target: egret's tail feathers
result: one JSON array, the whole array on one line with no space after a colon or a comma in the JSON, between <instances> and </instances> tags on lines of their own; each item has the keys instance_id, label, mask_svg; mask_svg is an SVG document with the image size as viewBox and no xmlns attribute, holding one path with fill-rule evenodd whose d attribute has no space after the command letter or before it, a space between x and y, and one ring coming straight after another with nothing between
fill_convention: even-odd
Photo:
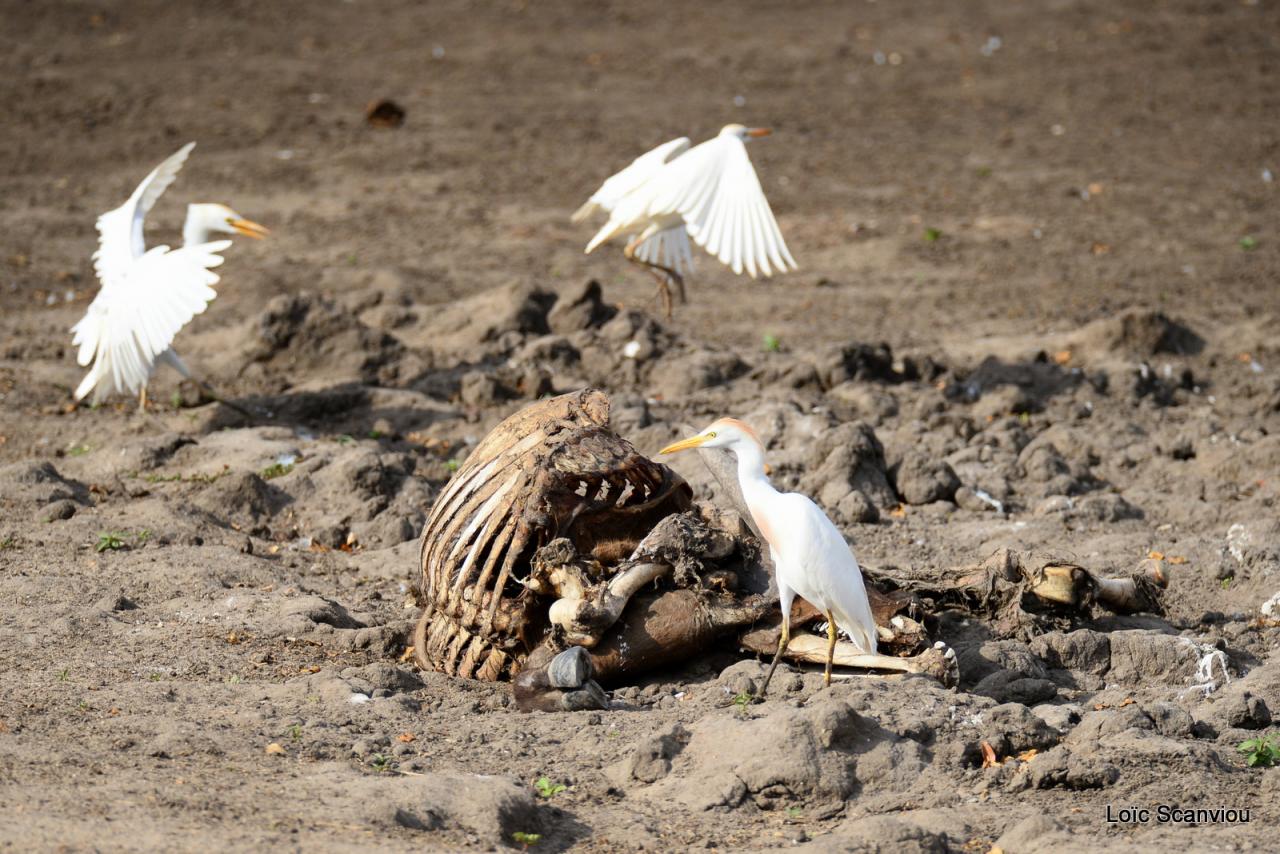
<instances>
[{"instance_id":1,"label":"egret's tail feathers","mask_svg":"<svg viewBox=\"0 0 1280 854\"><path fill-rule=\"evenodd\" d=\"M588 201L575 211L570 218L571 222L576 223L580 223L586 219L598 209L598 205L593 201Z\"/></svg>"},{"instance_id":2,"label":"egret's tail feathers","mask_svg":"<svg viewBox=\"0 0 1280 854\"><path fill-rule=\"evenodd\" d=\"M165 363L169 365L177 371L182 376L186 379L193 379L193 375L185 363L171 347L160 354L157 358L157 363Z\"/></svg>"}]
</instances>

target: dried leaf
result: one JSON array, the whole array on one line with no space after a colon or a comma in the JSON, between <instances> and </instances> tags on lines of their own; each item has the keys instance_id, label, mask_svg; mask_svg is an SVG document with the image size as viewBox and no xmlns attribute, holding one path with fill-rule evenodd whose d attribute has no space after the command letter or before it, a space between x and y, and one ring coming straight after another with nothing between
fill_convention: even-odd
<instances>
[{"instance_id":1,"label":"dried leaf","mask_svg":"<svg viewBox=\"0 0 1280 854\"><path fill-rule=\"evenodd\" d=\"M411 733L403 733L397 736L397 741L404 743L410 743L416 740L416 736Z\"/></svg>"},{"instance_id":2,"label":"dried leaf","mask_svg":"<svg viewBox=\"0 0 1280 854\"><path fill-rule=\"evenodd\" d=\"M1164 554L1158 551L1152 550L1148 554L1148 558L1154 560L1164 560Z\"/></svg>"},{"instance_id":3,"label":"dried leaf","mask_svg":"<svg viewBox=\"0 0 1280 854\"><path fill-rule=\"evenodd\" d=\"M265 748L265 753L272 755L286 755L286 750L282 745L276 742L271 742Z\"/></svg>"},{"instance_id":4,"label":"dried leaf","mask_svg":"<svg viewBox=\"0 0 1280 854\"><path fill-rule=\"evenodd\" d=\"M415 651L415 647L411 645L406 647L404 651L399 658L397 662L403 663L411 661L413 659Z\"/></svg>"},{"instance_id":5,"label":"dried leaf","mask_svg":"<svg viewBox=\"0 0 1280 854\"><path fill-rule=\"evenodd\" d=\"M983 757L982 769L995 767L1000 764L994 749L986 740L981 742L981 750Z\"/></svg>"},{"instance_id":6,"label":"dried leaf","mask_svg":"<svg viewBox=\"0 0 1280 854\"><path fill-rule=\"evenodd\" d=\"M1187 557L1178 555L1180 556L1171 556L1166 559L1169 564L1176 565L1183 565L1189 562Z\"/></svg>"},{"instance_id":7,"label":"dried leaf","mask_svg":"<svg viewBox=\"0 0 1280 854\"><path fill-rule=\"evenodd\" d=\"M1054 363L1061 366L1067 364L1071 361L1072 355L1071 350L1063 350L1056 352L1053 356Z\"/></svg>"}]
</instances>

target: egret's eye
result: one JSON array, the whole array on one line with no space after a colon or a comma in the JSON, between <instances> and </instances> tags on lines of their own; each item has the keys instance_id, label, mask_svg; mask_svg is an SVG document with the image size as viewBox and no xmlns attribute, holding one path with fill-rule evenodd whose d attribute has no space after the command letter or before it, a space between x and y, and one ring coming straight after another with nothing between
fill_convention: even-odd
<instances>
[{"instance_id":1,"label":"egret's eye","mask_svg":"<svg viewBox=\"0 0 1280 854\"><path fill-rule=\"evenodd\" d=\"M708 433L707 432L706 436L708 439L712 439L716 438L716 432L712 431Z\"/></svg>"}]
</instances>

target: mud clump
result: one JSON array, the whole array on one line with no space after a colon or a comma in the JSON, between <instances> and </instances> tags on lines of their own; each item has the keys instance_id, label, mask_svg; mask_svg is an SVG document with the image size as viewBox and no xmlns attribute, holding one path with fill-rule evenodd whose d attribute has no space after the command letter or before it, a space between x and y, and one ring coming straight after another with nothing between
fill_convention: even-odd
<instances>
[{"instance_id":1,"label":"mud clump","mask_svg":"<svg viewBox=\"0 0 1280 854\"><path fill-rule=\"evenodd\" d=\"M916 742L899 738L858 713L846 702L831 699L811 703L803 709L773 709L767 718L747 719L723 716L705 719L690 729L687 743L670 762L670 772L659 782L639 793L641 797L673 800L696 810L719 806L733 808L746 801L766 810L799 803L824 803L843 800L859 790L890 791L907 787L926 765L926 755ZM646 757L654 751L648 741L636 749ZM639 758L632 760L635 766L643 764Z\"/></svg>"},{"instance_id":2,"label":"mud clump","mask_svg":"<svg viewBox=\"0 0 1280 854\"><path fill-rule=\"evenodd\" d=\"M914 505L953 500L961 484L954 470L946 462L918 452L911 451L890 468L888 473L896 490L904 502Z\"/></svg>"},{"instance_id":3,"label":"mud clump","mask_svg":"<svg viewBox=\"0 0 1280 854\"><path fill-rule=\"evenodd\" d=\"M1204 349L1205 341L1187 326L1171 319L1161 312L1147 309L1130 309L1117 315L1096 321L1081 329L1075 338L1079 346L1096 355L1113 354L1149 358L1163 353L1181 355L1196 355Z\"/></svg>"},{"instance_id":4,"label":"mud clump","mask_svg":"<svg viewBox=\"0 0 1280 854\"><path fill-rule=\"evenodd\" d=\"M292 376L321 373L334 382L353 381L376 384L393 376L387 372L404 350L403 344L387 333L371 329L332 301L314 294L304 292L274 298L258 319L255 339L249 350L249 360L267 369L283 371Z\"/></svg>"},{"instance_id":5,"label":"mud clump","mask_svg":"<svg viewBox=\"0 0 1280 854\"><path fill-rule=\"evenodd\" d=\"M889 483L883 447L869 425L855 422L842 424L827 432L809 454L811 468L800 478L800 490L815 496L820 502L845 522L873 522L879 519L881 510L889 510L897 505L896 495Z\"/></svg>"}]
</instances>

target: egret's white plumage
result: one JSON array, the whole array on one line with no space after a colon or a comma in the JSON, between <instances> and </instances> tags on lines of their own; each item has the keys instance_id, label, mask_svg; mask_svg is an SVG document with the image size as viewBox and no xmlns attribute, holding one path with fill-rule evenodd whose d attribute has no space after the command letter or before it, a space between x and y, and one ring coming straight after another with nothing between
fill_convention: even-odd
<instances>
[{"instance_id":1,"label":"egret's white plumage","mask_svg":"<svg viewBox=\"0 0 1280 854\"><path fill-rule=\"evenodd\" d=\"M765 471L763 445L750 427L737 419L726 418L716 421L699 434L661 449L662 455L693 447L723 448L734 452L743 500L769 548L774 564L784 626L779 656L789 637L789 615L796 594L824 613L832 624L829 635L833 648L836 627L846 633L863 654L876 654L877 631L860 569L847 542L831 520L809 497L795 493L781 493L772 486ZM829 680L831 650L829 646L828 671Z\"/></svg>"},{"instance_id":2,"label":"egret's white plumage","mask_svg":"<svg viewBox=\"0 0 1280 854\"><path fill-rule=\"evenodd\" d=\"M220 254L232 244L230 240L212 240L213 234L228 233L262 238L267 229L244 219L224 205L190 204L184 230L184 245L176 250L164 245L146 249L144 235L145 217L167 187L173 182L195 143L188 143L153 170L122 206L104 214L97 221L100 243L92 258L101 288L83 318L72 329L78 364L91 368L74 393L78 401L92 393L95 404L116 392L143 393L157 361L166 361L186 377L191 374L170 346L176 334L218 294L213 287L220 279L212 270L224 261Z\"/></svg>"},{"instance_id":3,"label":"egret's white plumage","mask_svg":"<svg viewBox=\"0 0 1280 854\"><path fill-rule=\"evenodd\" d=\"M682 137L663 144L637 158L624 169L607 179L590 199L571 216L572 222L580 222L599 211L611 213L621 200L649 180L673 159L688 151L691 143L687 137ZM682 222L669 228L649 234L634 247L634 254L638 260L656 269L674 272L679 278L694 270L692 248L686 228ZM634 241L640 236L636 233L629 236ZM669 272L664 272L668 279L672 279Z\"/></svg>"},{"instance_id":4,"label":"egret's white plumage","mask_svg":"<svg viewBox=\"0 0 1280 854\"><path fill-rule=\"evenodd\" d=\"M691 239L737 273L766 277L798 268L782 236L745 149L746 141L769 132L731 123L714 138L691 148L685 138L673 140L641 156L625 169L610 178L574 216L578 221L599 208L609 212L609 219L587 245L588 254L603 243L621 235L629 236L628 253L653 266L668 266L641 256L642 247L655 236L677 233L668 240Z\"/></svg>"}]
</instances>

